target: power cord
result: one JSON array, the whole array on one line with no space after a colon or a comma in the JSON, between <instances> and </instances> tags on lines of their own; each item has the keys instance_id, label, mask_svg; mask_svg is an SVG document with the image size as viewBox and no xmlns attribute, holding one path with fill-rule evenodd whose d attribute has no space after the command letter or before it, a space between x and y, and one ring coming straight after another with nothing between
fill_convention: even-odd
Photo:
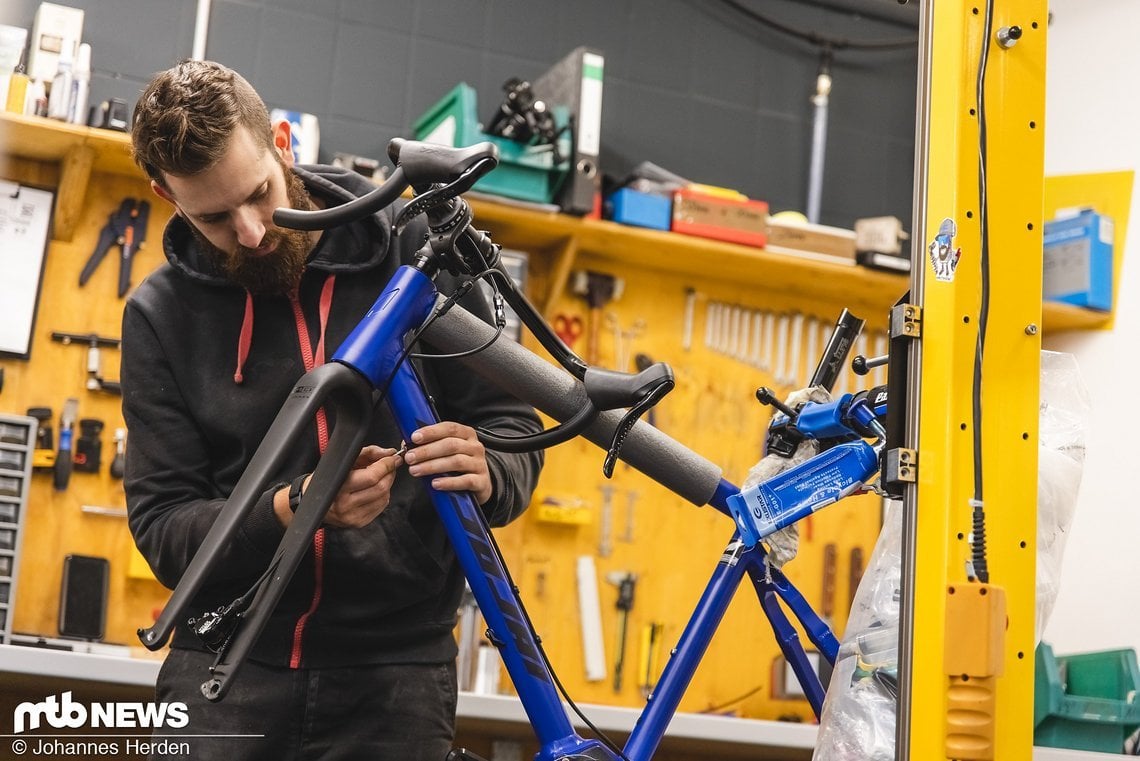
<instances>
[{"instance_id":1,"label":"power cord","mask_svg":"<svg viewBox=\"0 0 1140 761\"><path fill-rule=\"evenodd\" d=\"M983 493L982 391L982 369L988 320L990 289L989 223L987 189L988 150L985 103L985 80L992 34L994 1L987 0L985 13L976 87L976 108L979 140L978 167L981 284L976 347L973 372L972 403L974 492L970 503L972 510L972 562L974 575L981 583L988 583L989 577L986 547L986 523Z\"/></svg>"},{"instance_id":2,"label":"power cord","mask_svg":"<svg viewBox=\"0 0 1140 761\"><path fill-rule=\"evenodd\" d=\"M814 31L802 29L786 24L746 6L737 0L721 0L721 2L739 14L781 33L827 50L841 50L846 49L868 51L883 51L913 48L917 46L917 37L913 38L889 40L867 40L861 41L827 36Z\"/></svg>"}]
</instances>

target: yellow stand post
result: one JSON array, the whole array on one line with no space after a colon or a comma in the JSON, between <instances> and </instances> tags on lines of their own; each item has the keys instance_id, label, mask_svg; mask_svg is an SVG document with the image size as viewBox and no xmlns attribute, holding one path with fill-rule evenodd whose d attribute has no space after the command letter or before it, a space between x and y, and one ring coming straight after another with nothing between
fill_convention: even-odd
<instances>
[{"instance_id":1,"label":"yellow stand post","mask_svg":"<svg viewBox=\"0 0 1140 761\"><path fill-rule=\"evenodd\" d=\"M922 323L911 350L906 448L915 450L917 479L904 496L904 581L900 672L899 759L1031 759L1032 748L1037 446L1040 353L1044 95L1047 6L1045 0L924 1L920 44L919 117L911 302ZM972 500L975 496L975 367L980 327L985 335L980 389L981 459L989 584L971 577ZM988 314L982 305L984 241L988 246ZM986 61L980 102L978 81L983 55Z\"/></svg>"}]
</instances>

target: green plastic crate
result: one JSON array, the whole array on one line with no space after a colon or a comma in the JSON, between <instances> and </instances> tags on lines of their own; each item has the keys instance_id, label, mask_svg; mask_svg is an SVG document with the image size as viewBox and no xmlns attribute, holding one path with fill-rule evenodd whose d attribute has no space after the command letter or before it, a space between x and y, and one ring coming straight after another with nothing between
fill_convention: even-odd
<instances>
[{"instance_id":1,"label":"green plastic crate","mask_svg":"<svg viewBox=\"0 0 1140 761\"><path fill-rule=\"evenodd\" d=\"M1037 648L1035 670L1034 744L1040 746L1115 753L1121 753L1125 741L1140 724L1140 671L1134 649L1111 650L1055 657L1051 647L1043 642Z\"/></svg>"},{"instance_id":2,"label":"green plastic crate","mask_svg":"<svg viewBox=\"0 0 1140 761\"><path fill-rule=\"evenodd\" d=\"M559 139L558 148L563 160L555 166L552 152L549 146L533 146L482 132L477 116L475 90L465 83L460 83L413 123L413 132L417 140L463 148L484 141L495 143L499 150L499 165L473 186L475 190L536 203L551 203L569 171L571 150L569 131L565 131ZM555 124L560 127L567 123L568 113L565 107L554 107Z\"/></svg>"}]
</instances>

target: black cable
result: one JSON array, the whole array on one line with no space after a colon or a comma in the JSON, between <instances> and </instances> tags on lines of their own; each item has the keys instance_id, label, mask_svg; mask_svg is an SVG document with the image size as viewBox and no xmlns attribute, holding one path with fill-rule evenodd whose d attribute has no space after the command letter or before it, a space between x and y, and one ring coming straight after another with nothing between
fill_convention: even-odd
<instances>
[{"instance_id":1,"label":"black cable","mask_svg":"<svg viewBox=\"0 0 1140 761\"><path fill-rule=\"evenodd\" d=\"M979 142L978 167L981 287L972 393L974 492L972 501L972 558L974 574L981 583L988 583L989 579L986 545L986 531L983 492L982 387L982 375L989 306L990 271L989 230L987 187L988 144L987 139L985 103L985 80L993 22L993 0L987 0L977 78L976 97Z\"/></svg>"},{"instance_id":2,"label":"black cable","mask_svg":"<svg viewBox=\"0 0 1140 761\"><path fill-rule=\"evenodd\" d=\"M917 47L917 37L913 39L879 40L854 40L832 37L809 30L804 30L785 24L746 6L737 0L721 0L721 2L735 11L776 31L825 49L836 50L848 49L855 50L874 50L883 51Z\"/></svg>"},{"instance_id":3,"label":"black cable","mask_svg":"<svg viewBox=\"0 0 1140 761\"><path fill-rule=\"evenodd\" d=\"M620 747L599 728L595 726L575 703L558 677L547 655L537 632L521 598L518 585L514 582L490 525L482 510L476 510L487 537L512 591L529 632L552 680L567 704L587 727L593 732L595 736L623 761L630 761Z\"/></svg>"},{"instance_id":4,"label":"black cable","mask_svg":"<svg viewBox=\"0 0 1140 761\"><path fill-rule=\"evenodd\" d=\"M493 291L493 299L495 307L496 331L483 345L460 352L448 354L406 353L404 355L419 359L459 359L476 354L490 347L501 335L505 327L501 294L493 281L493 276L508 278L506 274L495 268L490 268L479 273L461 285L444 303L440 305L432 315L415 333L408 343L409 348L417 341L419 337L433 322L444 314L464 296L479 279L485 279L490 285ZM400 363L405 358L401 356Z\"/></svg>"},{"instance_id":5,"label":"black cable","mask_svg":"<svg viewBox=\"0 0 1140 761\"><path fill-rule=\"evenodd\" d=\"M748 691L736 697L717 705L714 705L699 712L702 714L715 714L725 709L750 697L763 689L763 685L761 684Z\"/></svg>"}]
</instances>

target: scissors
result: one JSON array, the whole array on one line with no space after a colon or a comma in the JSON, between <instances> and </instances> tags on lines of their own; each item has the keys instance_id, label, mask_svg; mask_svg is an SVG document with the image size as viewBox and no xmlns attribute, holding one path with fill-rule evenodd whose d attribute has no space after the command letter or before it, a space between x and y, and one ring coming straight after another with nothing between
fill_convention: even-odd
<instances>
[{"instance_id":1,"label":"scissors","mask_svg":"<svg viewBox=\"0 0 1140 761\"><path fill-rule=\"evenodd\" d=\"M561 313L555 316L553 326L555 332L558 336L567 346L572 348L574 343L582 334L583 326L581 318L575 315L569 315Z\"/></svg>"}]
</instances>

